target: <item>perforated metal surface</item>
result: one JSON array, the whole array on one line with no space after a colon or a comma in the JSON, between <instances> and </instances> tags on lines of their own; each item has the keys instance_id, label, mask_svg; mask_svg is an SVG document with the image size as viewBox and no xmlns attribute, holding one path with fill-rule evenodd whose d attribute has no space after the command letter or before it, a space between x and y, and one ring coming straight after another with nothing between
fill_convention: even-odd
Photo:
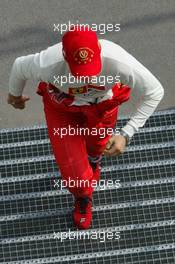
<instances>
[{"instance_id":1,"label":"perforated metal surface","mask_svg":"<svg viewBox=\"0 0 175 264\"><path fill-rule=\"evenodd\" d=\"M120 187L112 186L105 189L97 187L94 193L93 202L93 222L89 234L95 232L102 234L120 232L120 239L107 239L104 243L99 238L73 239L75 240L66 239L62 242L54 236L60 232L74 231L77 235L81 233L73 227L71 216L73 201L72 195L66 190L61 190L58 186L54 188L53 181L59 179L60 175L51 150L45 125L27 128L9 129L0 130L0 183L1 187L0 208L1 236L0 263L12 264L39 263L128 263L164 264L175 263L175 110L156 112L147 122L145 126L135 136L131 144L122 156L111 158L102 158L102 179L120 180ZM116 125L120 127L126 123L127 119L121 119Z\"/></svg>"}]
</instances>

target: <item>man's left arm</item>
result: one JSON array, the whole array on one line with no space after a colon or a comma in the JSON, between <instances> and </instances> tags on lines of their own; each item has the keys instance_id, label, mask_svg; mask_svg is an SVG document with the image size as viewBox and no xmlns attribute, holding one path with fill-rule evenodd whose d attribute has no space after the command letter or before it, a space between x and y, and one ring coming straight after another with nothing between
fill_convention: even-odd
<instances>
[{"instance_id":1,"label":"man's left arm","mask_svg":"<svg viewBox=\"0 0 175 264\"><path fill-rule=\"evenodd\" d=\"M164 89L161 84L153 74L148 70L144 66L135 68L122 63L120 73L120 81L123 83L128 85L132 89L136 88L141 90L141 99L136 105L133 113L126 125L121 130L131 139L134 135L139 129L139 128L144 126L144 125L148 119L153 113L162 99L164 95ZM111 138L107 145L107 148L104 153L108 156L117 155L123 152L127 143L127 137L120 135L111 137Z\"/></svg>"},{"instance_id":2,"label":"man's left arm","mask_svg":"<svg viewBox=\"0 0 175 264\"><path fill-rule=\"evenodd\" d=\"M138 88L141 92L141 98L136 106L134 112L127 123L122 129L124 131L131 137L135 134L134 133L138 131L140 127L143 127L146 122L156 109L158 105L162 99L164 95L164 89L160 82L157 80L155 76L148 71L145 72L143 71L140 72L136 70L132 70L132 72L130 77L134 90L134 88Z\"/></svg>"}]
</instances>

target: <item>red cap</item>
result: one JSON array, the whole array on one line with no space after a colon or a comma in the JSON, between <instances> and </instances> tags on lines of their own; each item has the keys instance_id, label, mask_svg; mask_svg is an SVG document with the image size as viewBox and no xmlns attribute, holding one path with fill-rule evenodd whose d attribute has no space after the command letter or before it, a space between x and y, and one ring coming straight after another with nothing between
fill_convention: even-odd
<instances>
[{"instance_id":1,"label":"red cap","mask_svg":"<svg viewBox=\"0 0 175 264\"><path fill-rule=\"evenodd\" d=\"M67 62L68 62L71 73L75 76L94 76L100 73L102 67L101 58L100 54L101 50L96 33L86 26L77 25L70 28L70 30L65 33L62 38L63 50L64 55Z\"/></svg>"}]
</instances>

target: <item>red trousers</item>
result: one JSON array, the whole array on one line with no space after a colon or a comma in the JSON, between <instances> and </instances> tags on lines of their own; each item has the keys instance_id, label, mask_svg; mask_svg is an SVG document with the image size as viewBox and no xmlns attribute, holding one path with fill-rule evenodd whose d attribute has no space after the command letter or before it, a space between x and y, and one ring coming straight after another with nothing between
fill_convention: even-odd
<instances>
[{"instance_id":1,"label":"red trousers","mask_svg":"<svg viewBox=\"0 0 175 264\"><path fill-rule=\"evenodd\" d=\"M76 106L70 104L75 100L73 96L60 91L52 85L44 82L39 82L36 93L42 96L47 127L48 127L48 133L51 145L56 162L60 170L62 176L62 180L69 182L72 180L79 184L72 186L67 185L67 187L74 196L79 197L91 196L93 191L92 182L94 180L94 176L92 168L90 165L88 157L100 157L102 154L111 135L111 131L116 125L118 113L118 106L129 99L130 95L130 89L127 85L116 84L113 88L113 95L112 99L109 99L97 104L94 103L90 105Z\"/></svg>"}]
</instances>

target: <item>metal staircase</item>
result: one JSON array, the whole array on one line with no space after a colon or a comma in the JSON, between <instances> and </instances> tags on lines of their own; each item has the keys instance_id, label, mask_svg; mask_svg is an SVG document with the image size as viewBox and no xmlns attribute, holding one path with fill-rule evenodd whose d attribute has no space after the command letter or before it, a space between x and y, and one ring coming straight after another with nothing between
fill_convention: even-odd
<instances>
[{"instance_id":1,"label":"metal staircase","mask_svg":"<svg viewBox=\"0 0 175 264\"><path fill-rule=\"evenodd\" d=\"M119 186L109 186L105 189L101 186L97 186L93 198L93 221L91 229L87 231L86 235L81 237L81 233L73 227L72 218L73 196L65 189L61 190L56 182L61 178L52 153L45 125L22 128L0 130L0 184L1 188L0 205L0 225L1 229L0 254L0 263L8 264L61 263L66 264L71 263L88 264L92 263L161 264L175 263L175 110L156 112L139 131L135 136L131 144L123 155L111 158L103 158L102 165L102 179L114 181L118 180ZM74 239L67 238L61 241L60 236L64 231L64 236L68 236L69 232L74 232ZM123 118L118 121L117 126L122 127L128 119ZM113 234L113 238L106 237L109 233ZM96 237L91 235L96 233Z\"/></svg>"}]
</instances>

